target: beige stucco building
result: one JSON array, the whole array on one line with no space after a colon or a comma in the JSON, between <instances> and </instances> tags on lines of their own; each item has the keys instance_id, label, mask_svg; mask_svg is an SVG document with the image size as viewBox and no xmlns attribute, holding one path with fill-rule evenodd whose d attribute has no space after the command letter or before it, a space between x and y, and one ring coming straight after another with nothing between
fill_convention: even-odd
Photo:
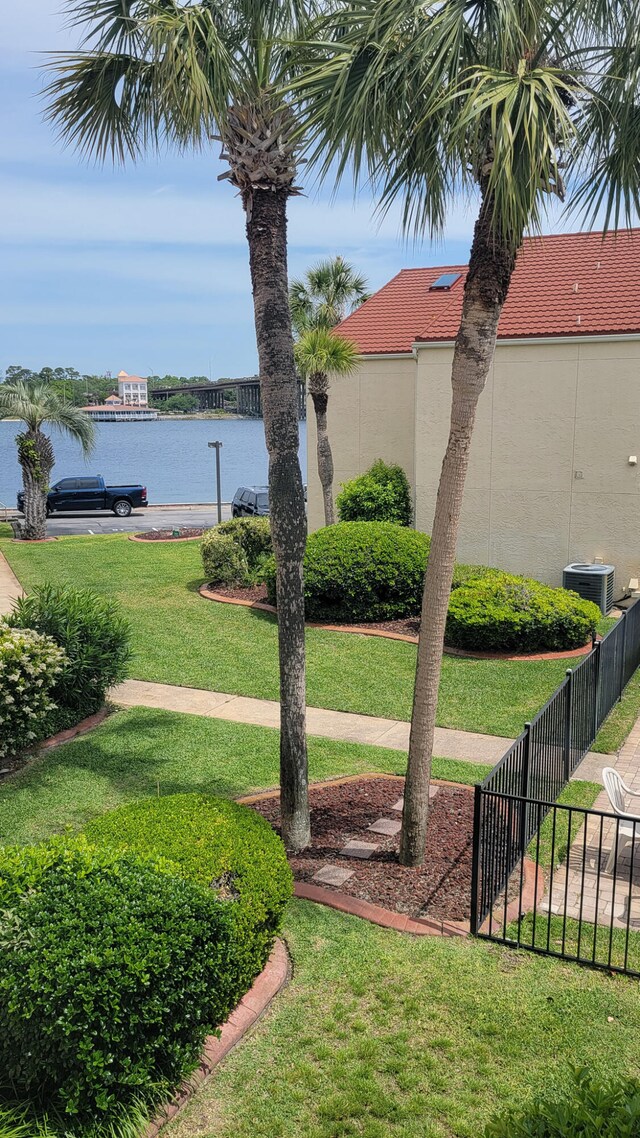
<instances>
[{"instance_id":1,"label":"beige stucco building","mask_svg":"<svg viewBox=\"0 0 640 1138\"><path fill-rule=\"evenodd\" d=\"M519 259L510 295L502 315L494 364L479 403L458 548L459 560L493 565L560 585L564 566L571 562L601 560L615 565L618 596L640 572L640 230L603 240L600 234L548 237L529 242ZM416 527L430 531L449 422L453 342L459 321L465 266L409 271L401 273L342 324L341 331L355 341L363 355L355 377L333 383L329 401L329 429L334 457L336 486L362 472L378 458L399 463L407 472L414 492ZM313 408L308 409L308 496L310 529L323 525L321 496L316 470ZM448 287L436 287L443 273Z\"/></svg>"}]
</instances>

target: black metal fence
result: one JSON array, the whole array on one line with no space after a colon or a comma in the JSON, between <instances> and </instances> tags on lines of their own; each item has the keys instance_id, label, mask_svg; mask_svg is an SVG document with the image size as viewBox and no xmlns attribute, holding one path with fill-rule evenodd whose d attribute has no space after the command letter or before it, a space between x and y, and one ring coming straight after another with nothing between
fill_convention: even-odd
<instances>
[{"instance_id":1,"label":"black metal fence","mask_svg":"<svg viewBox=\"0 0 640 1138\"><path fill-rule=\"evenodd\" d=\"M588 845L589 866L600 867L613 825L618 848L622 820L592 811L556 804L556 799L591 746L602 723L617 702L640 662L640 605L637 601L624 613L610 631L574 669L569 669L563 682L483 782L476 789L473 846L471 930L476 934L547 952L540 942L541 916L537 928L534 914L530 938L520 916L527 908L535 914L544 877L547 892L554 882L548 883L561 852L568 857L581 825L586 839L593 828L591 816L610 819ZM563 911L565 922L575 919L569 915L576 880L573 876ZM600 878L587 872L586 861L582 872L589 891L600 887ZM547 927L549 952L556 933L549 932L554 913L549 909ZM614 891L610 910L599 915L608 918L618 906ZM631 840L630 886L632 890L634 844ZM536 897L532 898L530 876L534 872ZM564 935L560 955L578 956L566 950ZM582 938L578 932L577 953L582 948ZM621 968L628 972L626 953ZM594 945L601 944L596 928Z\"/></svg>"}]
</instances>

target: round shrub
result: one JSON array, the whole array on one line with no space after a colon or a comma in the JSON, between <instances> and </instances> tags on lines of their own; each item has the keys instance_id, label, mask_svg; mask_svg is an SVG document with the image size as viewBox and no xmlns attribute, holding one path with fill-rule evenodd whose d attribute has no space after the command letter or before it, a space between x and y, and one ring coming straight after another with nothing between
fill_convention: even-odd
<instances>
[{"instance_id":1,"label":"round shrub","mask_svg":"<svg viewBox=\"0 0 640 1138\"><path fill-rule=\"evenodd\" d=\"M131 655L130 628L116 601L87 589L47 584L36 588L30 595L17 600L8 621L13 627L30 628L50 637L64 650L66 659L51 696L59 709L51 716L47 726L48 734L69 726L102 707L108 687L122 681L126 676Z\"/></svg>"},{"instance_id":2,"label":"round shrub","mask_svg":"<svg viewBox=\"0 0 640 1138\"><path fill-rule=\"evenodd\" d=\"M367 472L344 484L336 500L338 515L341 521L384 521L406 526L411 526L413 515L411 489L405 472L399 465L388 464L378 459Z\"/></svg>"},{"instance_id":3,"label":"round shrub","mask_svg":"<svg viewBox=\"0 0 640 1138\"><path fill-rule=\"evenodd\" d=\"M5 758L18 752L46 734L45 725L56 706L52 697L66 661L65 653L51 638L29 629L13 628L0 620L0 758Z\"/></svg>"},{"instance_id":4,"label":"round shrub","mask_svg":"<svg viewBox=\"0 0 640 1138\"><path fill-rule=\"evenodd\" d=\"M204 532L201 543L201 551L205 575L208 581L214 584L230 585L244 584L249 571L247 559L240 545L231 535L221 534L215 528Z\"/></svg>"},{"instance_id":5,"label":"round shrub","mask_svg":"<svg viewBox=\"0 0 640 1138\"><path fill-rule=\"evenodd\" d=\"M286 904L292 893L292 875L281 840L268 823L252 809L229 801L198 794L181 794L158 798L146 798L111 811L90 822L85 831L90 841L141 854L155 854L168 858L186 877L213 892L228 911L234 934L234 956L232 970L238 999L265 965L281 923Z\"/></svg>"},{"instance_id":6,"label":"round shrub","mask_svg":"<svg viewBox=\"0 0 640 1138\"><path fill-rule=\"evenodd\" d=\"M601 615L596 605L563 588L552 588L534 580L494 571L481 578L471 579L453 591L450 598L446 629L447 645L467 650L487 650L525 652L568 650L584 646L595 630Z\"/></svg>"},{"instance_id":7,"label":"round shrub","mask_svg":"<svg viewBox=\"0 0 640 1138\"><path fill-rule=\"evenodd\" d=\"M195 1065L206 1035L224 1020L236 1001L229 970L233 947L227 910L212 893L176 874L169 864L92 847L83 839L57 839L36 848L4 848L0 853L0 1058L4 1081L21 1097L87 1120L114 1115L131 1102L160 1099Z\"/></svg>"},{"instance_id":8,"label":"round shrub","mask_svg":"<svg viewBox=\"0 0 640 1138\"><path fill-rule=\"evenodd\" d=\"M417 531L389 523L367 522L345 522L318 530L308 537L304 562L306 616L312 620L339 621L383 621L420 613L423 582L429 548L429 537ZM270 603L275 603L275 567L265 576Z\"/></svg>"},{"instance_id":9,"label":"round shrub","mask_svg":"<svg viewBox=\"0 0 640 1138\"><path fill-rule=\"evenodd\" d=\"M640 1082L635 1078L625 1078L606 1083L590 1076L587 1070L576 1071L569 1093L540 1096L523 1108L519 1107L503 1113L486 1127L485 1138L636 1138L640 1133Z\"/></svg>"},{"instance_id":10,"label":"round shrub","mask_svg":"<svg viewBox=\"0 0 640 1138\"><path fill-rule=\"evenodd\" d=\"M263 517L237 517L221 523L214 528L214 532L230 536L238 543L245 555L250 570L254 569L260 561L273 552L269 518Z\"/></svg>"}]
</instances>

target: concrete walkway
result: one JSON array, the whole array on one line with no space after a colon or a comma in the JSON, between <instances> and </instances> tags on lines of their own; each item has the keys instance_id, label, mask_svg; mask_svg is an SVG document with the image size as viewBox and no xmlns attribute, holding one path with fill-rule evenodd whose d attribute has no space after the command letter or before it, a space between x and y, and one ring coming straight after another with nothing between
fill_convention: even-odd
<instances>
[{"instance_id":1,"label":"concrete walkway","mask_svg":"<svg viewBox=\"0 0 640 1138\"><path fill-rule=\"evenodd\" d=\"M0 616L8 613L11 611L14 600L23 595L23 591L16 577L3 554L0 553Z\"/></svg>"},{"instance_id":2,"label":"concrete walkway","mask_svg":"<svg viewBox=\"0 0 640 1138\"><path fill-rule=\"evenodd\" d=\"M278 728L280 711L278 702L143 681L129 680L114 688L110 694L113 701L126 706L141 706L202 715L207 717L274 728ZM307 707L307 729L309 734L344 741L374 745L406 752L409 744L409 723L359 714ZM436 727L434 753L440 757L494 765L502 756L512 741L507 738Z\"/></svg>"}]
</instances>

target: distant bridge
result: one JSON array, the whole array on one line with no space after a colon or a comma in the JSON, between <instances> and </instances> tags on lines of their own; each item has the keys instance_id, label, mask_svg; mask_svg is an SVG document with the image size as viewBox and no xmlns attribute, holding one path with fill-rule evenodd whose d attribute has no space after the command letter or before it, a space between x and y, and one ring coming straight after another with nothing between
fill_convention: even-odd
<instances>
[{"instance_id":1,"label":"distant bridge","mask_svg":"<svg viewBox=\"0 0 640 1138\"><path fill-rule=\"evenodd\" d=\"M149 398L163 402L173 396L187 393L196 396L200 410L226 410L251 417L262 418L262 410L260 381L258 376L245 378L222 380L212 383L197 383L157 389L149 392ZM299 418L304 419L306 415L306 396L304 383L298 379L298 402Z\"/></svg>"}]
</instances>

